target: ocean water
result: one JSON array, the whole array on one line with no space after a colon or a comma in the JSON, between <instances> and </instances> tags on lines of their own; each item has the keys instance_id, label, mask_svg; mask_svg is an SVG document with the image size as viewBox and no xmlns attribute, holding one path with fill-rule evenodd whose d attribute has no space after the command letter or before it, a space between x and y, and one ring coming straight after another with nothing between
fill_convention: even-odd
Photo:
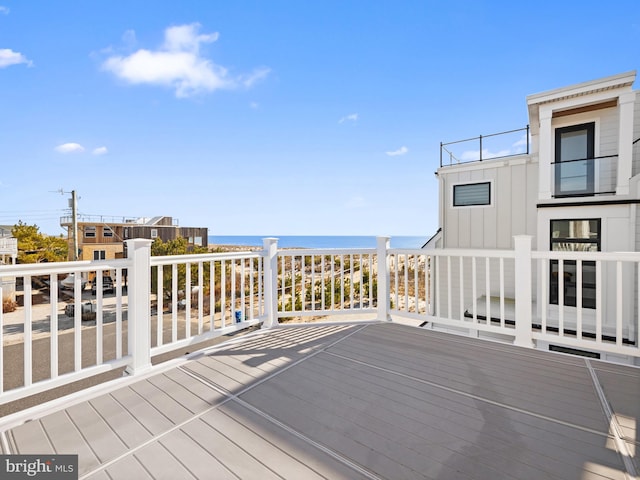
<instances>
[{"instance_id":1,"label":"ocean water","mask_svg":"<svg viewBox=\"0 0 640 480\"><path fill-rule=\"evenodd\" d=\"M263 246L263 238L270 237L278 238L278 246L284 248L376 248L376 236L272 236L268 235L262 236L228 236L214 235L208 237L209 245ZM429 237L413 236L397 236L390 239L391 248L421 248Z\"/></svg>"}]
</instances>

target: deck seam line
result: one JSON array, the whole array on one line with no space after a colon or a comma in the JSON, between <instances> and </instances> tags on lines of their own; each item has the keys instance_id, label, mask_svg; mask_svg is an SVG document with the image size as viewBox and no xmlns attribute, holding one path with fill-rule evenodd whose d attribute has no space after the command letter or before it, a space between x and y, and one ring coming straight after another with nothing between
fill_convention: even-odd
<instances>
[{"instance_id":1,"label":"deck seam line","mask_svg":"<svg viewBox=\"0 0 640 480\"><path fill-rule=\"evenodd\" d=\"M69 413L67 409L62 411L69 421L73 426L79 435L83 440L86 446L91 452L94 456L96 460L100 461L100 457L88 440L84 434L80 429Z\"/></svg>"},{"instance_id":2,"label":"deck seam line","mask_svg":"<svg viewBox=\"0 0 640 480\"><path fill-rule=\"evenodd\" d=\"M245 388L234 395L230 395L216 385L208 382L189 371L184 369L182 365L175 367L204 383L211 388L228 397L221 402L206 409L200 413L194 415L188 419L175 425L167 430L155 436L122 454L108 461L101 464L94 469L80 476L78 480L83 480L105 469L130 455L135 456L136 452L158 440L179 429L191 422L198 419L228 402L238 398L236 397L242 394L287 370L307 359L312 357L335 345L366 328L369 324L361 326L354 331L327 346L320 349L273 373L256 383ZM384 480L369 473L366 475L373 480ZM132 389L136 394L141 395Z\"/></svg>"},{"instance_id":3,"label":"deck seam line","mask_svg":"<svg viewBox=\"0 0 640 480\"><path fill-rule=\"evenodd\" d=\"M405 378L449 392L496 406L558 424L579 430L605 437L609 437L608 434L586 427L567 422L551 417L533 412L489 399L429 381L389 369L371 364L358 360L339 354L331 352L325 352L326 354L340 358L378 370Z\"/></svg>"},{"instance_id":4,"label":"deck seam line","mask_svg":"<svg viewBox=\"0 0 640 480\"><path fill-rule=\"evenodd\" d=\"M292 428L263 411L243 400L236 397L231 400L252 411L271 423L284 430L308 444L316 448L325 453L339 462L366 477L372 480L384 480L384 479L367 470L361 466L331 449Z\"/></svg>"},{"instance_id":5,"label":"deck seam line","mask_svg":"<svg viewBox=\"0 0 640 480\"><path fill-rule=\"evenodd\" d=\"M594 369L589 360L585 358L585 363L590 375L598 398L613 435L614 442L625 467L627 475L634 479L638 478L636 470L632 460L631 454L623 437L621 429L610 404Z\"/></svg>"}]
</instances>

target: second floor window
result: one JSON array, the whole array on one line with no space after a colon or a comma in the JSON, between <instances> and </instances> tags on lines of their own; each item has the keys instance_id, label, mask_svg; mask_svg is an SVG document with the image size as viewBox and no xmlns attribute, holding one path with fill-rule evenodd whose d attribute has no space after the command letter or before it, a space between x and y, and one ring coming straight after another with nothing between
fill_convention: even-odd
<instances>
[{"instance_id":1,"label":"second floor window","mask_svg":"<svg viewBox=\"0 0 640 480\"><path fill-rule=\"evenodd\" d=\"M594 193L594 148L595 122L582 124L555 129L555 196L590 195Z\"/></svg>"},{"instance_id":2,"label":"second floor window","mask_svg":"<svg viewBox=\"0 0 640 480\"><path fill-rule=\"evenodd\" d=\"M106 237L113 237L114 235L113 230L109 227L103 227L103 236Z\"/></svg>"},{"instance_id":3,"label":"second floor window","mask_svg":"<svg viewBox=\"0 0 640 480\"><path fill-rule=\"evenodd\" d=\"M85 238L95 238L96 236L96 227L94 226L88 226L84 228L84 234Z\"/></svg>"},{"instance_id":4,"label":"second floor window","mask_svg":"<svg viewBox=\"0 0 640 480\"><path fill-rule=\"evenodd\" d=\"M476 206L491 205L491 182L482 182L480 183L476 183L453 185L453 207Z\"/></svg>"}]
</instances>

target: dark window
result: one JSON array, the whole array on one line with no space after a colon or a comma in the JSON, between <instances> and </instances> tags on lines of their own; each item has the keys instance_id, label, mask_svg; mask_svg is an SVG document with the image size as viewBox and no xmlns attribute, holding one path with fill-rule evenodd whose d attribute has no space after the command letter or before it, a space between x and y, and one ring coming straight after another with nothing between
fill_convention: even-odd
<instances>
[{"instance_id":1,"label":"dark window","mask_svg":"<svg viewBox=\"0 0 640 480\"><path fill-rule=\"evenodd\" d=\"M587 195L594 194L594 142L595 122L555 129L555 192L555 196Z\"/></svg>"},{"instance_id":2,"label":"dark window","mask_svg":"<svg viewBox=\"0 0 640 480\"><path fill-rule=\"evenodd\" d=\"M466 206L491 205L491 182L483 182L481 183L453 185L453 207Z\"/></svg>"},{"instance_id":3,"label":"dark window","mask_svg":"<svg viewBox=\"0 0 640 480\"><path fill-rule=\"evenodd\" d=\"M87 238L95 238L96 236L96 227L94 226L88 226L84 228L84 236Z\"/></svg>"},{"instance_id":4,"label":"dark window","mask_svg":"<svg viewBox=\"0 0 640 480\"><path fill-rule=\"evenodd\" d=\"M93 253L93 259L96 260L105 260L106 258L106 251L104 250L95 250Z\"/></svg>"},{"instance_id":5,"label":"dark window","mask_svg":"<svg viewBox=\"0 0 640 480\"><path fill-rule=\"evenodd\" d=\"M113 237L114 235L113 230L109 227L103 227L103 237Z\"/></svg>"},{"instance_id":6,"label":"dark window","mask_svg":"<svg viewBox=\"0 0 640 480\"><path fill-rule=\"evenodd\" d=\"M601 219L572 219L570 220L551 220L551 231L550 250L555 251L594 252L601 250ZM581 270L582 276L582 307L596 309L596 270L595 262L589 261L583 261ZM577 282L578 267L576 261L563 261L563 278L564 306L577 306L577 291L580 287ZM550 304L558 304L559 298L559 264L558 260L551 260L550 294Z\"/></svg>"}]
</instances>

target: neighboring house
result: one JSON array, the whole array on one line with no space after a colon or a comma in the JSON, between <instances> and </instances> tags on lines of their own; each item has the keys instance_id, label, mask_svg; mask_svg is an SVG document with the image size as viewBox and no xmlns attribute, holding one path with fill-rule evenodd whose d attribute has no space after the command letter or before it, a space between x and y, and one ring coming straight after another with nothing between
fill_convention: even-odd
<instances>
[{"instance_id":1,"label":"neighboring house","mask_svg":"<svg viewBox=\"0 0 640 480\"><path fill-rule=\"evenodd\" d=\"M529 120L527 147L522 154L503 150L501 158L492 158L483 146L484 137L478 137L480 148L472 161L467 153L454 155L449 152L459 141L441 145L441 167L436 172L439 182L439 230L423 248L510 249L514 247L514 235L529 235L533 237L532 249L540 251L587 251L618 252L640 251L640 98L632 87L637 73L633 71L527 96ZM580 273L575 262L565 261L562 269L564 306L576 306L577 278L582 280L582 304L585 310L595 308L595 262L583 262ZM558 262L551 260L549 267L549 304L558 304ZM637 308L634 281L631 276L625 296L625 311ZM515 287L506 279L508 294L512 294ZM533 295L533 300L543 294L540 288ZM605 322L609 318L605 308Z\"/></svg>"},{"instance_id":2,"label":"neighboring house","mask_svg":"<svg viewBox=\"0 0 640 480\"><path fill-rule=\"evenodd\" d=\"M153 239L159 238L164 242L181 237L186 239L189 247L201 246L208 247L208 229L200 227L180 227L177 221L169 217L138 218L134 219L88 216L78 216L78 238L79 260L96 260L120 258L125 257L125 240L137 238ZM67 228L70 247L70 258L73 248L73 238L72 217L61 217L60 225Z\"/></svg>"},{"instance_id":3,"label":"neighboring house","mask_svg":"<svg viewBox=\"0 0 640 480\"><path fill-rule=\"evenodd\" d=\"M12 236L12 226L0 225L0 265L12 264L16 264L18 253L17 239ZM16 287L15 282L15 277L4 277L0 279L0 288L2 292L1 300L9 299L13 300L15 296L15 291Z\"/></svg>"}]
</instances>

